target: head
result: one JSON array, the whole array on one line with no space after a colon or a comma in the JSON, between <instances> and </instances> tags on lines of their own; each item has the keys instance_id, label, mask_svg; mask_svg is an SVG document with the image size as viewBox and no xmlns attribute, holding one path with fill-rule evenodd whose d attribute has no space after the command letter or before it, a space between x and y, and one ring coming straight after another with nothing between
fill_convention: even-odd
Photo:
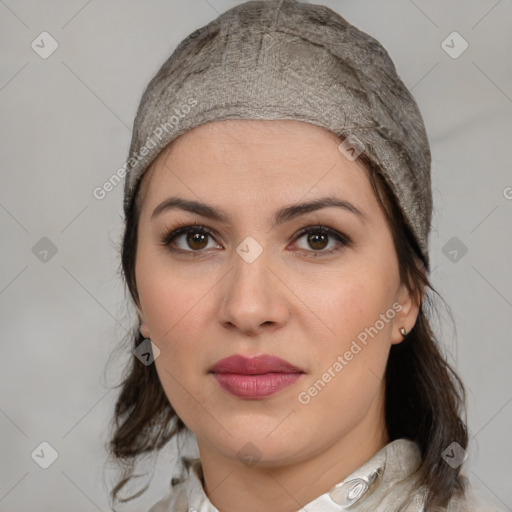
<instances>
[{"instance_id":1,"label":"head","mask_svg":"<svg viewBox=\"0 0 512 512\"><path fill-rule=\"evenodd\" d=\"M339 138L323 128L297 121L227 120L202 125L181 136L169 151L164 151L154 163L143 188L138 224L135 280L141 330L162 352L154 364L167 397L181 419L195 434L202 449L217 448L224 457L237 458L237 452L248 442L262 448L261 464L284 464L315 455L357 428L364 428L367 436L386 437L384 415L384 375L390 347L403 341L399 328L413 329L421 301L400 277L398 259L386 218L372 190L366 169L359 161L349 161L338 151ZM243 400L226 393L210 372L216 362L237 353L248 357L267 354L283 358L304 372L298 383L265 400ZM275 222L276 213L304 202L319 201L326 197L349 204L351 209L329 206ZM223 213L225 220L216 220L178 208L157 209L171 197L186 201L199 201ZM336 362L347 367L316 395L311 395L308 390ZM338 358L350 350L354 339L354 357L345 363ZM174 236L175 229L196 225L195 231ZM377 323L378 333L362 337ZM333 232L322 234L315 226L325 226ZM294 413L277 429L284 416ZM202 225L212 234L200 234Z\"/></svg>"},{"instance_id":2,"label":"head","mask_svg":"<svg viewBox=\"0 0 512 512\"><path fill-rule=\"evenodd\" d=\"M138 316L130 343L134 349L146 338L150 338L161 354L147 367L134 357L123 383L115 413L115 429L109 449L115 457L128 463L126 473L113 492L114 497L130 477L134 463L141 454L157 451L181 431L193 431L201 453L216 451L220 457L236 460L241 449L249 443L260 451L259 464L270 467L300 462L332 447L353 432L385 442L403 437L417 441L423 453L422 482L428 487L430 504L441 504L463 485L459 474L442 460L441 453L454 440L466 448L467 434L459 413L464 401L464 387L439 350L429 322L434 313L423 237L419 237L410 218L405 216L389 171L378 164L371 138L356 160L348 157L339 147L347 136L304 120L211 119L187 130L162 147L135 183L125 207L126 221L122 249L122 270ZM211 371L216 362L234 354L253 356L268 354L286 360L299 370L299 376L292 384L263 400L243 400L226 392ZM191 201L209 207L193 211ZM171 198L176 200L173 207L162 207ZM328 197L331 204L317 204Z\"/></svg>"}]
</instances>

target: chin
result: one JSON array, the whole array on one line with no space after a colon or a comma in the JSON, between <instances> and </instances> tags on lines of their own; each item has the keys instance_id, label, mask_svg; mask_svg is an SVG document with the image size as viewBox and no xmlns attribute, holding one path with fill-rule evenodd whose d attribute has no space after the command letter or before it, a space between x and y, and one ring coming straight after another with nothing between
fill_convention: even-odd
<instances>
[{"instance_id":1,"label":"chin","mask_svg":"<svg viewBox=\"0 0 512 512\"><path fill-rule=\"evenodd\" d=\"M254 414L241 416L239 421L222 423L226 430L220 427L215 429L215 434L210 430L201 432L205 426L197 432L196 437L200 438L211 447L220 453L223 457L244 463L247 467L273 467L296 463L315 450L313 443L315 436L310 439L304 435L304 427L300 426L283 429L279 432L281 418L271 418L267 417L260 422ZM309 429L313 433L315 429Z\"/></svg>"}]
</instances>

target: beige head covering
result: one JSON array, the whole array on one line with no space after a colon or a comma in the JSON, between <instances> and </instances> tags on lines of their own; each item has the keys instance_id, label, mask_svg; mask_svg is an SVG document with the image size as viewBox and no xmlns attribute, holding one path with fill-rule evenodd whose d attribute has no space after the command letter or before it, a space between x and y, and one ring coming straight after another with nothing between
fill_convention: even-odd
<instances>
[{"instance_id":1,"label":"beige head covering","mask_svg":"<svg viewBox=\"0 0 512 512\"><path fill-rule=\"evenodd\" d=\"M345 139L339 149L352 160L362 151L377 164L393 190L428 271L429 265L428 242L432 210L430 172L431 154L423 121L415 100L398 76L390 56L378 41L358 29L327 7L293 0L248 1L229 10L207 25L195 31L183 40L149 83L142 97L134 123L125 184L124 209L128 213L141 176L156 157L173 139L190 129L210 121L229 119L294 119L325 127Z\"/></svg>"}]
</instances>

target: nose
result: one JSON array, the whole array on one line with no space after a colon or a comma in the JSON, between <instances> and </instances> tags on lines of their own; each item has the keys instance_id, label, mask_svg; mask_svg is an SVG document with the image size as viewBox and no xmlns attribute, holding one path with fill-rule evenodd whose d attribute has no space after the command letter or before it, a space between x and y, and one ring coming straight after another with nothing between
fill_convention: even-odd
<instances>
[{"instance_id":1,"label":"nose","mask_svg":"<svg viewBox=\"0 0 512 512\"><path fill-rule=\"evenodd\" d=\"M289 309L286 297L286 287L283 283L283 277L275 270L271 268L270 256L266 257L269 251L263 250L256 260L249 263L235 252L233 254L233 267L224 280L223 297L219 312L219 320L225 328L239 331L247 336L256 336L261 333L279 329L287 322L289 315Z\"/></svg>"}]
</instances>

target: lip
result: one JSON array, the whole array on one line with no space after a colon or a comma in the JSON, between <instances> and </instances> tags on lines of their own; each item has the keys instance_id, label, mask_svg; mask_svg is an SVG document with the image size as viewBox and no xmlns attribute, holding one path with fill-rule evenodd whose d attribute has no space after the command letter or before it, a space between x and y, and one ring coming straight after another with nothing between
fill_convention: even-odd
<instances>
[{"instance_id":1,"label":"lip","mask_svg":"<svg viewBox=\"0 0 512 512\"><path fill-rule=\"evenodd\" d=\"M269 355L263 355L250 358L240 355L234 355L218 361L210 370L219 385L228 392L238 397L255 399L268 397L295 383L304 373L301 369L278 357Z\"/></svg>"}]
</instances>

